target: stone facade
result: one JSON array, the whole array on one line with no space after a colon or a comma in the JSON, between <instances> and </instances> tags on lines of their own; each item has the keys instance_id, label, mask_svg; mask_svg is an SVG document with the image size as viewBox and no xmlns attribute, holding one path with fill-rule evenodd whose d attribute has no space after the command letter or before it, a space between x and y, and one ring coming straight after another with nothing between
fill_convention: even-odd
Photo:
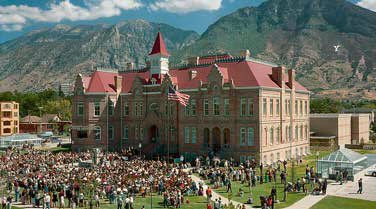
<instances>
[{"instance_id":1,"label":"stone facade","mask_svg":"<svg viewBox=\"0 0 376 209\"><path fill-rule=\"evenodd\" d=\"M329 137L334 136L336 139L336 146L343 146L346 144L358 144L362 142L368 142L369 138L369 114L311 114L310 119L311 126L311 130L315 134L310 138L325 137Z\"/></svg>"}]
</instances>

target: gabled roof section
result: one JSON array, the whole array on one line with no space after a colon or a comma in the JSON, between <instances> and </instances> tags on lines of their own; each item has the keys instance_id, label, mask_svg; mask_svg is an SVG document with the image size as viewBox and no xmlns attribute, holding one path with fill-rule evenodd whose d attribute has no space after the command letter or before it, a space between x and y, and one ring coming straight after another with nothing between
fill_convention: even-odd
<instances>
[{"instance_id":1,"label":"gabled roof section","mask_svg":"<svg viewBox=\"0 0 376 209\"><path fill-rule=\"evenodd\" d=\"M114 81L114 77L118 74L114 72L105 72L97 70L92 75L91 80L90 78L90 83L86 92L116 92L114 86L115 86Z\"/></svg>"},{"instance_id":2,"label":"gabled roof section","mask_svg":"<svg viewBox=\"0 0 376 209\"><path fill-rule=\"evenodd\" d=\"M165 44L163 40L163 38L161 32L158 32L157 36L154 43L152 50L149 55L160 54L166 56L170 56L169 52L168 52Z\"/></svg>"}]
</instances>

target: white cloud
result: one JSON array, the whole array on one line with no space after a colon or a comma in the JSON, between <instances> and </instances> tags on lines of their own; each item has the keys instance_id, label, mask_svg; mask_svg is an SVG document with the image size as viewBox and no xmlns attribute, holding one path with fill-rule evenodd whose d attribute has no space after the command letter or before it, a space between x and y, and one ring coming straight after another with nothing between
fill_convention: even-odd
<instances>
[{"instance_id":1,"label":"white cloud","mask_svg":"<svg viewBox=\"0 0 376 209\"><path fill-rule=\"evenodd\" d=\"M57 4L55 3L51 4L47 10L42 10L37 7L32 7L24 5L20 5L0 6L0 30L9 31L21 30L28 22L44 22L57 23L66 20L74 21L85 20L93 20L104 17L110 17L120 15L123 10L137 9L144 5L138 0L89 0L85 1L86 7L83 7L72 4L69 0L65 0Z\"/></svg>"},{"instance_id":2,"label":"white cloud","mask_svg":"<svg viewBox=\"0 0 376 209\"><path fill-rule=\"evenodd\" d=\"M154 11L159 10L165 10L172 13L186 13L203 10L207 10L209 11L216 10L220 9L222 2L222 0L159 0L149 6L150 9Z\"/></svg>"},{"instance_id":3,"label":"white cloud","mask_svg":"<svg viewBox=\"0 0 376 209\"><path fill-rule=\"evenodd\" d=\"M362 7L376 12L376 0L362 0L358 2L357 5L361 6Z\"/></svg>"}]
</instances>

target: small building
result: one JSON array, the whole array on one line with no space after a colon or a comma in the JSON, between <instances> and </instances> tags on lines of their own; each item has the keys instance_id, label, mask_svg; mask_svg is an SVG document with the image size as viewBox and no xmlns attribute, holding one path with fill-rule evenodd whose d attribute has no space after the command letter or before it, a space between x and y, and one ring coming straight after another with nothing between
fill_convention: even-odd
<instances>
[{"instance_id":1,"label":"small building","mask_svg":"<svg viewBox=\"0 0 376 209\"><path fill-rule=\"evenodd\" d=\"M311 131L310 142L311 149L315 149L318 150L327 148L327 150L338 149L338 147L343 146L347 144L360 144L369 141L369 114L311 114L310 119Z\"/></svg>"},{"instance_id":2,"label":"small building","mask_svg":"<svg viewBox=\"0 0 376 209\"><path fill-rule=\"evenodd\" d=\"M69 126L71 123L71 121L64 121L56 114L44 114L41 118L37 116L28 115L21 119L20 124L20 133L32 133L53 132L59 132L59 133L64 131L64 126L68 124Z\"/></svg>"},{"instance_id":3,"label":"small building","mask_svg":"<svg viewBox=\"0 0 376 209\"><path fill-rule=\"evenodd\" d=\"M11 101L7 102L3 101L5 102L0 102L0 136L8 136L19 133L19 105L17 102Z\"/></svg>"},{"instance_id":4,"label":"small building","mask_svg":"<svg viewBox=\"0 0 376 209\"><path fill-rule=\"evenodd\" d=\"M354 180L353 177L356 173L362 170L367 167L367 157L360 154L349 149L345 148L340 148L339 150L335 151L328 155L323 157L317 161L317 172L319 177L323 178L336 179L337 175L338 175L342 172L348 171L346 172L348 173L347 178L349 180Z\"/></svg>"},{"instance_id":5,"label":"small building","mask_svg":"<svg viewBox=\"0 0 376 209\"><path fill-rule=\"evenodd\" d=\"M311 129L310 131L314 132L314 136L329 137L336 136L336 145L339 146L351 143L351 114L310 114L310 121Z\"/></svg>"}]
</instances>

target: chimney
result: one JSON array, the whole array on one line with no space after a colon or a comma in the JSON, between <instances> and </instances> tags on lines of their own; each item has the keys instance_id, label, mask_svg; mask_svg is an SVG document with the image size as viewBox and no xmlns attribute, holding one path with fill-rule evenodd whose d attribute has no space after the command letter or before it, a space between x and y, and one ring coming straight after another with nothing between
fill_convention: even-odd
<instances>
[{"instance_id":1,"label":"chimney","mask_svg":"<svg viewBox=\"0 0 376 209\"><path fill-rule=\"evenodd\" d=\"M248 50L244 50L240 52L240 57L245 57L243 58L249 59L251 56L251 54L249 50L247 49Z\"/></svg>"},{"instance_id":2,"label":"chimney","mask_svg":"<svg viewBox=\"0 0 376 209\"><path fill-rule=\"evenodd\" d=\"M197 71L195 70L190 70L189 73L189 79L192 80L197 76Z\"/></svg>"},{"instance_id":3,"label":"chimney","mask_svg":"<svg viewBox=\"0 0 376 209\"><path fill-rule=\"evenodd\" d=\"M115 77L114 75L114 80L116 92L119 93L121 92L122 86L122 77L118 75L116 75Z\"/></svg>"},{"instance_id":4,"label":"chimney","mask_svg":"<svg viewBox=\"0 0 376 209\"><path fill-rule=\"evenodd\" d=\"M132 62L128 62L127 64L126 62L126 67L127 71L133 70L134 68L134 63Z\"/></svg>"},{"instance_id":5,"label":"chimney","mask_svg":"<svg viewBox=\"0 0 376 209\"><path fill-rule=\"evenodd\" d=\"M198 65L199 63L199 61L200 57L196 57L198 56L194 57L189 57L188 60L188 65Z\"/></svg>"},{"instance_id":6,"label":"chimney","mask_svg":"<svg viewBox=\"0 0 376 209\"><path fill-rule=\"evenodd\" d=\"M281 87L282 87L285 81L285 68L281 66L277 66L279 67L273 67L272 70L272 79Z\"/></svg>"},{"instance_id":7,"label":"chimney","mask_svg":"<svg viewBox=\"0 0 376 209\"><path fill-rule=\"evenodd\" d=\"M295 70L293 69L289 69L288 72L288 85L291 89L295 87Z\"/></svg>"}]
</instances>

